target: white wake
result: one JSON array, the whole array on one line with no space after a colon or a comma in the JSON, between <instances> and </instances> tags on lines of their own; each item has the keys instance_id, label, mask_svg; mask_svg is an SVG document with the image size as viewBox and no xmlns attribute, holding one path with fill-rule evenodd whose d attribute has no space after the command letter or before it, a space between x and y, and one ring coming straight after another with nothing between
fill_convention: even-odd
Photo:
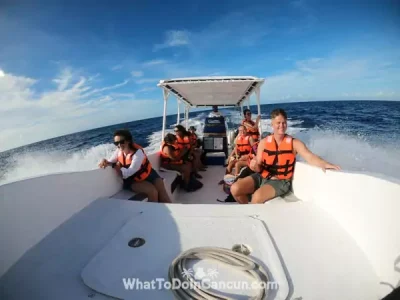
<instances>
[{"instance_id":1,"label":"white wake","mask_svg":"<svg viewBox=\"0 0 400 300\"><path fill-rule=\"evenodd\" d=\"M288 133L304 141L311 151L331 162L340 165L343 170L349 171L370 173L400 179L399 171L400 165L400 146L382 142L378 147L361 137L340 133L340 128L335 130L308 129L301 127L302 120L288 119ZM104 144L85 150L77 151L72 154L61 152L30 152L17 157L11 157L12 166L1 180L0 184L37 176L62 172L72 172L96 169L99 161L103 158L108 158L116 148L113 144ZM158 152L161 141L161 130L148 135L149 146L144 149L149 153ZM202 134L204 125L203 120L206 114L202 114L188 120L188 126L195 126L200 137ZM263 117L262 124L263 132L271 132L270 120ZM173 127L167 128L167 132L173 132ZM180 124L186 125L184 121Z\"/></svg>"}]
</instances>

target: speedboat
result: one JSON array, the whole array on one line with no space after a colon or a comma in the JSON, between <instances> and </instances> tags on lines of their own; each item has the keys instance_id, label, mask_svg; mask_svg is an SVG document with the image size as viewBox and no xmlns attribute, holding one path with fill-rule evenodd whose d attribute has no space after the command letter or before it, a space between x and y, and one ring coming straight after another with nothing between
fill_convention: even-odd
<instances>
[{"instance_id":1,"label":"speedboat","mask_svg":"<svg viewBox=\"0 0 400 300\"><path fill-rule=\"evenodd\" d=\"M0 186L0 299L98 299L336 299L382 299L400 291L400 183L388 178L374 177L369 174L340 171L324 171L300 161L296 162L292 193L282 197L278 197L261 205L243 205L215 201L227 195L218 183L225 175L224 160L226 156L219 136L211 140L213 150L206 153L210 163L201 180L204 186L195 192L187 193L179 188L180 173L160 168L159 152L147 153L152 165L164 179L172 204L152 203L133 193L122 189L122 182L111 168L79 172L59 173L11 182ZM167 79L159 82L164 98L162 137L166 131L166 115L169 96L174 96L185 108L186 127L190 109L211 106L243 108L252 94L256 95L258 111L260 115L260 89L265 79L246 76ZM230 128L226 134L228 146L233 147L232 132L236 128Z\"/></svg>"}]
</instances>

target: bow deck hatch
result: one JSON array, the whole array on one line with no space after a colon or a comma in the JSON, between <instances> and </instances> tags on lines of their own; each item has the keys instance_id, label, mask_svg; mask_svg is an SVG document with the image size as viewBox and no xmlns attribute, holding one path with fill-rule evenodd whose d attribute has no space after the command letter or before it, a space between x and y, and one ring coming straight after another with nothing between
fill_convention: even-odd
<instances>
[{"instance_id":1,"label":"bow deck hatch","mask_svg":"<svg viewBox=\"0 0 400 300\"><path fill-rule=\"evenodd\" d=\"M267 229L264 223L256 218L250 217L198 217L150 218L145 212L124 225L120 230L92 259L82 271L82 279L87 286L103 294L122 299L173 299L172 291L165 287L164 283L168 281L168 269L173 260L182 252L195 247L219 247L231 249L235 246L242 244L246 245L250 251L250 256L267 271L270 281L267 286L269 295L268 299L286 299L289 293L289 287L284 267ZM251 286L252 280L242 272L209 259L192 261L187 264L187 272L195 276L197 282L205 278L212 288L218 288L218 291L236 299L245 299L256 294L256 290ZM151 286L145 283L155 281L155 285Z\"/></svg>"}]
</instances>

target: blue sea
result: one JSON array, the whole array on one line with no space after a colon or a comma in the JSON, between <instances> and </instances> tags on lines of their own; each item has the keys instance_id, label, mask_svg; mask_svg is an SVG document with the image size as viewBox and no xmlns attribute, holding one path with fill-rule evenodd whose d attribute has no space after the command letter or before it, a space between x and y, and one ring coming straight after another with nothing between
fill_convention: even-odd
<instances>
[{"instance_id":1,"label":"blue sea","mask_svg":"<svg viewBox=\"0 0 400 300\"><path fill-rule=\"evenodd\" d=\"M304 141L313 152L332 163L338 164L346 171L366 173L398 180L400 176L400 101L326 101L322 102L309 102L261 105L263 132L271 132L269 114L271 110L279 107L285 109L288 115L288 133ZM39 142L0 153L0 185L13 181L52 173L82 171L96 169L98 163L103 157L108 158L116 147L112 144L114 131L121 128L130 129L136 142L144 147L150 153L157 150L161 140L162 116L149 119L114 125L76 133ZM198 133L202 132L204 118L209 112L190 112L189 125L196 125ZM234 126L241 120L237 115L237 109L219 109L227 118L230 126ZM167 129L172 131L172 127L177 121L177 115L169 115L167 119ZM251 106L254 119L257 111L255 106Z\"/></svg>"}]
</instances>

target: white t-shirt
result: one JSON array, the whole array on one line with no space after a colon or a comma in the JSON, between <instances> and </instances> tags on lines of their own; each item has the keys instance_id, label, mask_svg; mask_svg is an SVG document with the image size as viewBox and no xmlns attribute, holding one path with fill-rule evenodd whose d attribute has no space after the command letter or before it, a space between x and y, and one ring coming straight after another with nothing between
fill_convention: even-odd
<instances>
[{"instance_id":1,"label":"white t-shirt","mask_svg":"<svg viewBox=\"0 0 400 300\"><path fill-rule=\"evenodd\" d=\"M211 111L213 112L210 112L208 117L219 117L223 116L218 110L217 112Z\"/></svg>"},{"instance_id":2,"label":"white t-shirt","mask_svg":"<svg viewBox=\"0 0 400 300\"><path fill-rule=\"evenodd\" d=\"M131 165L127 168L121 168L123 179L125 179L131 176L137 172L140 168L143 160L145 157L144 153L142 149L138 149L134 155L133 154ZM108 161L112 163L116 163L118 160L118 154L120 150L118 148L113 154ZM126 157L124 153L122 154Z\"/></svg>"}]
</instances>

